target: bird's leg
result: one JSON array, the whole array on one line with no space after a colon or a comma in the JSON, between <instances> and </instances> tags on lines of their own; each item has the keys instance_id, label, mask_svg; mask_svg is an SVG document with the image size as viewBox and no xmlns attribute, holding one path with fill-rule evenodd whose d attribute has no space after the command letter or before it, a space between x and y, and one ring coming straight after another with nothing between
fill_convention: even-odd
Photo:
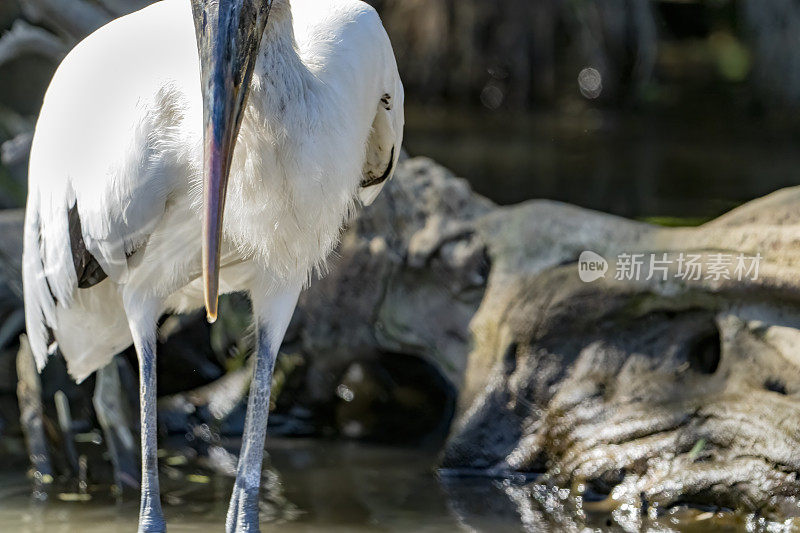
<instances>
[{"instance_id":1,"label":"bird's leg","mask_svg":"<svg viewBox=\"0 0 800 533\"><path fill-rule=\"evenodd\" d=\"M166 526L161 506L158 473L156 403L156 365L155 342L150 341L137 348L140 376L140 404L142 460L141 504L140 508L139 533L158 533L166 531Z\"/></svg>"},{"instance_id":2,"label":"bird's leg","mask_svg":"<svg viewBox=\"0 0 800 533\"><path fill-rule=\"evenodd\" d=\"M141 487L141 500L138 533L161 533L167 530L161 506L158 473L157 442L156 367L156 327L157 311L141 312L142 306L126 305L130 327L139 361L140 387L141 459L142 464Z\"/></svg>"},{"instance_id":3,"label":"bird's leg","mask_svg":"<svg viewBox=\"0 0 800 533\"><path fill-rule=\"evenodd\" d=\"M276 357L295 307L299 293L299 288L264 297L253 292L253 306L256 324L256 358L250 390L245 426L235 485L229 507L226 524L226 532L231 533L259 532L259 493L272 379Z\"/></svg>"}]
</instances>

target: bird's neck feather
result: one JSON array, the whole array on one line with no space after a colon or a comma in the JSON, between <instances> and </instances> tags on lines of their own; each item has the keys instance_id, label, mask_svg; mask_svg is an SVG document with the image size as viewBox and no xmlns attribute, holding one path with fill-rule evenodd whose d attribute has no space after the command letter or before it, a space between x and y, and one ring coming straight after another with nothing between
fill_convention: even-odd
<instances>
[{"instance_id":1,"label":"bird's neck feather","mask_svg":"<svg viewBox=\"0 0 800 533\"><path fill-rule=\"evenodd\" d=\"M254 74L251 98L259 107L261 111L274 120L291 113L291 107L295 107L306 97L313 82L313 77L298 52L289 0L275 0L272 7L268 24L263 37L259 57Z\"/></svg>"}]
</instances>

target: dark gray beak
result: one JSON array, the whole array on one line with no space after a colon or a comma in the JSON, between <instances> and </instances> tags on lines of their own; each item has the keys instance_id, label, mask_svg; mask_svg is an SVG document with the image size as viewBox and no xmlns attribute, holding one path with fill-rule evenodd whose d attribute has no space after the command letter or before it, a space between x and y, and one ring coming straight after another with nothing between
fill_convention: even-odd
<instances>
[{"instance_id":1,"label":"dark gray beak","mask_svg":"<svg viewBox=\"0 0 800 533\"><path fill-rule=\"evenodd\" d=\"M261 41L266 25L272 0L191 0L192 4L201 68L202 91L204 104L204 173L203 270L205 302L208 319L211 323L217 319L221 240L226 191L234 149L239 132Z\"/></svg>"}]
</instances>

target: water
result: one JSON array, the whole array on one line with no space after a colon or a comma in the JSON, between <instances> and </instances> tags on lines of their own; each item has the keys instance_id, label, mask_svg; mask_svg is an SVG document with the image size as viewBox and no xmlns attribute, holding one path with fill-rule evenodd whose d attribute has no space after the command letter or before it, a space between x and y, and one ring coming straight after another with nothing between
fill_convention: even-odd
<instances>
[{"instance_id":1,"label":"water","mask_svg":"<svg viewBox=\"0 0 800 533\"><path fill-rule=\"evenodd\" d=\"M780 188L800 183L800 153L797 149L798 128L793 117L759 117L749 110L705 96L705 100L688 98L672 108L643 111L620 111L576 107L515 113L468 109L409 107L407 112L406 149L413 155L428 155L470 181L474 189L499 203L509 204L535 198L549 198L632 218L673 217L699 222L713 218L740 204Z\"/></svg>"},{"instance_id":2,"label":"water","mask_svg":"<svg viewBox=\"0 0 800 533\"><path fill-rule=\"evenodd\" d=\"M541 484L532 479L504 480L475 477L457 478L436 475L436 449L400 448L327 440L271 439L268 445L269 457L262 481L262 532L407 532L440 533L448 532L581 531L611 532L628 531L768 531L784 531L780 524L759 522L758 516L735 513L716 513L696 509L676 508L650 522L636 510L606 502L583 502L568 490ZM0 530L18 533L97 533L136 531L139 495L130 490L119 500L114 500L109 485L89 485L85 494L54 485L45 501L32 495L31 482L25 475L26 459L5 457L0 473ZM161 455L162 498L170 532L224 531L224 521L233 478L211 472L202 459L187 461L185 456L173 451Z\"/></svg>"},{"instance_id":3,"label":"water","mask_svg":"<svg viewBox=\"0 0 800 533\"><path fill-rule=\"evenodd\" d=\"M396 448L327 441L272 439L268 446L271 467L265 471L264 484L268 489L262 507L262 530L287 532L346 531L412 531L445 532L459 529L458 517L451 512L447 497L434 472L435 450ZM120 504L114 501L107 486L90 487L91 501L63 501L56 490L46 502L35 501L31 494L31 482L25 477L24 460L17 462L17 468L3 468L0 473L0 531L59 533L81 531L85 532L136 531L138 501L135 493L128 493ZM163 466L169 459L162 460L162 492L170 531L223 531L232 479L191 464L180 467ZM62 493L62 499L75 500L77 495Z\"/></svg>"}]
</instances>

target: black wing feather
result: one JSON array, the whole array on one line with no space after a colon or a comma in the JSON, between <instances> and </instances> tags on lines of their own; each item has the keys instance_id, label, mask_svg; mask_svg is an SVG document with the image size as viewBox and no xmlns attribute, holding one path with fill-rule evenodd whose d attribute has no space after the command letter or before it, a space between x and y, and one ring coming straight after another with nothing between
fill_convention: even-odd
<instances>
[{"instance_id":1,"label":"black wing feather","mask_svg":"<svg viewBox=\"0 0 800 533\"><path fill-rule=\"evenodd\" d=\"M105 280L108 276L94 257L87 249L82 233L82 227L76 203L69 211L69 233L73 262L78 282L78 287L82 289L90 288Z\"/></svg>"}]
</instances>

